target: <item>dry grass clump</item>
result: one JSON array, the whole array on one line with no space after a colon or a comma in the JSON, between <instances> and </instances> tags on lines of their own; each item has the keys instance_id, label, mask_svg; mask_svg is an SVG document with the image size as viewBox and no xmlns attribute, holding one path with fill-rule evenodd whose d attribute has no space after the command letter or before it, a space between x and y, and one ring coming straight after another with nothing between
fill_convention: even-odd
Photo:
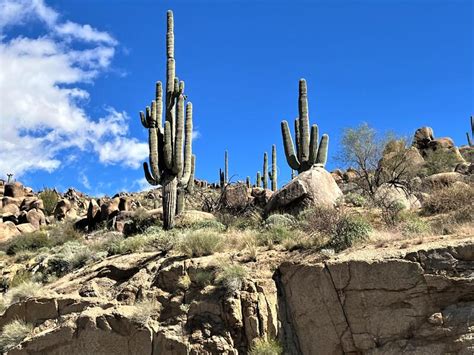
<instances>
[{"instance_id":1,"label":"dry grass clump","mask_svg":"<svg viewBox=\"0 0 474 355\"><path fill-rule=\"evenodd\" d=\"M12 288L7 292L3 298L4 307L8 307L12 304L23 301L33 298L45 297L50 294L44 290L39 283L31 281L26 281Z\"/></svg>"},{"instance_id":2,"label":"dry grass clump","mask_svg":"<svg viewBox=\"0 0 474 355\"><path fill-rule=\"evenodd\" d=\"M153 300L145 300L135 304L133 310L129 316L131 320L143 326L147 325L152 318L152 316L158 314L160 310L160 305L157 301Z\"/></svg>"},{"instance_id":3,"label":"dry grass clump","mask_svg":"<svg viewBox=\"0 0 474 355\"><path fill-rule=\"evenodd\" d=\"M473 209L474 193L474 186L462 183L458 183L452 185L452 186L432 191L429 197L424 202L422 208L424 214L431 215L445 213L462 210L466 212Z\"/></svg>"},{"instance_id":4,"label":"dry grass clump","mask_svg":"<svg viewBox=\"0 0 474 355\"><path fill-rule=\"evenodd\" d=\"M271 339L259 338L254 341L254 343L249 352L249 355L283 355L283 348L277 340Z\"/></svg>"},{"instance_id":5,"label":"dry grass clump","mask_svg":"<svg viewBox=\"0 0 474 355\"><path fill-rule=\"evenodd\" d=\"M210 255L222 250L224 245L223 244L224 239L221 235L211 230L198 230L196 231L190 231L184 235L179 246L179 250L183 253L189 257L196 257Z\"/></svg>"},{"instance_id":6,"label":"dry grass clump","mask_svg":"<svg viewBox=\"0 0 474 355\"><path fill-rule=\"evenodd\" d=\"M227 291L231 293L240 290L242 286L244 280L247 275L247 269L241 265L235 264L231 264L227 265L221 266L216 275L215 281L223 286Z\"/></svg>"},{"instance_id":7,"label":"dry grass clump","mask_svg":"<svg viewBox=\"0 0 474 355\"><path fill-rule=\"evenodd\" d=\"M33 333L33 326L24 322L20 320L14 320L4 326L2 331L0 334L0 353L5 353L20 344L22 341Z\"/></svg>"}]
</instances>

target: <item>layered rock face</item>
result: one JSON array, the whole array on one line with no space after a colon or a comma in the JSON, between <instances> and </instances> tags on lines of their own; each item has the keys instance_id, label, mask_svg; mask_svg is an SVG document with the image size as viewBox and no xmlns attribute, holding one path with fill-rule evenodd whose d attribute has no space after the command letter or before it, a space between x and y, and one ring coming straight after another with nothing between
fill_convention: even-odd
<instances>
[{"instance_id":1,"label":"layered rock face","mask_svg":"<svg viewBox=\"0 0 474 355\"><path fill-rule=\"evenodd\" d=\"M474 350L474 243L452 247L412 252L395 259L331 261L310 265L287 263L281 265L276 276L279 292L280 313L283 326L281 336L289 354L342 354L346 353L383 354L472 354Z\"/></svg>"},{"instance_id":2,"label":"layered rock face","mask_svg":"<svg viewBox=\"0 0 474 355\"><path fill-rule=\"evenodd\" d=\"M246 279L237 291L231 292L216 284L202 284L202 273L211 273L216 266L216 256L183 260L176 257L163 257L160 253L135 254L110 258L64 277L49 287L58 295L12 304L0 318L0 329L13 319L22 319L36 326L34 335L12 350L8 354L246 354L254 338L278 338L288 354L473 354L474 348L474 243L468 239L415 248L404 253L397 251L381 257L378 249L342 254L323 261L313 254L312 259L300 257L298 262L282 262L273 274L262 265ZM153 314L140 307L140 302L154 301Z\"/></svg>"}]
</instances>

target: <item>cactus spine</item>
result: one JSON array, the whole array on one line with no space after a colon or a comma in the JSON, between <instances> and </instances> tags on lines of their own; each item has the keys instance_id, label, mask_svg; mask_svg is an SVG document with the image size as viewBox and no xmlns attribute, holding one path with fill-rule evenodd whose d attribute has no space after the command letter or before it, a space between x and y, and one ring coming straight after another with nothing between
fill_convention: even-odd
<instances>
[{"instance_id":1,"label":"cactus spine","mask_svg":"<svg viewBox=\"0 0 474 355\"><path fill-rule=\"evenodd\" d=\"M262 178L263 188L266 189L268 188L268 156L266 152L264 154L264 160L263 167Z\"/></svg>"},{"instance_id":2,"label":"cactus spine","mask_svg":"<svg viewBox=\"0 0 474 355\"><path fill-rule=\"evenodd\" d=\"M166 82L165 100L163 105L163 90L161 82L157 82L155 100L151 102L151 107L147 107L145 113L140 112L141 123L149 132L149 165L145 161L143 165L146 179L152 185L162 185L163 214L163 225L166 230L174 228L176 214L181 212L184 207L184 189L188 186L192 169L192 131L193 123L191 102L187 102L185 111L184 82L180 81L175 75L174 42L174 28L173 13L169 10L167 14L167 28L166 43L167 47ZM162 115L164 105L165 121L162 125Z\"/></svg>"},{"instance_id":3,"label":"cactus spine","mask_svg":"<svg viewBox=\"0 0 474 355\"><path fill-rule=\"evenodd\" d=\"M299 99L298 103L299 109L299 117L295 119L295 129L296 153L287 120L281 121L281 127L284 146L286 159L291 169L296 170L300 173L309 169L316 164L324 167L327 160L328 144L329 138L327 134L322 135L321 141L318 146L318 127L315 123L309 129L309 115L308 110L307 87L305 79L300 79L299 84Z\"/></svg>"},{"instance_id":4,"label":"cactus spine","mask_svg":"<svg viewBox=\"0 0 474 355\"><path fill-rule=\"evenodd\" d=\"M271 183L271 187L272 191L276 191L277 189L277 175L276 146L274 145L272 145L272 159L271 172L268 173Z\"/></svg>"},{"instance_id":5,"label":"cactus spine","mask_svg":"<svg viewBox=\"0 0 474 355\"><path fill-rule=\"evenodd\" d=\"M472 140L468 132L466 132L466 133L468 144L470 147L474 147L474 141L473 143L474 137L474 116L471 116L470 119L471 128L471 132Z\"/></svg>"},{"instance_id":6,"label":"cactus spine","mask_svg":"<svg viewBox=\"0 0 474 355\"><path fill-rule=\"evenodd\" d=\"M258 171L256 177L256 187L261 187L261 176L260 171Z\"/></svg>"}]
</instances>

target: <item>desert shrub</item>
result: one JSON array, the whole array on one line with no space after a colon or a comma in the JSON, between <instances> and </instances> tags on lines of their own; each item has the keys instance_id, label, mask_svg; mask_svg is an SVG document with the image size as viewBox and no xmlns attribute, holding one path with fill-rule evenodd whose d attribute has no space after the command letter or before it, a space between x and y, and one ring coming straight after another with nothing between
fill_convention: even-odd
<instances>
[{"instance_id":1,"label":"desert shrub","mask_svg":"<svg viewBox=\"0 0 474 355\"><path fill-rule=\"evenodd\" d=\"M362 207L366 205L367 203L367 201L365 197L360 194L351 192L347 194L344 197L345 202L353 206L358 207Z\"/></svg>"},{"instance_id":2,"label":"desert shrub","mask_svg":"<svg viewBox=\"0 0 474 355\"><path fill-rule=\"evenodd\" d=\"M286 214L273 214L268 217L264 222L264 226L268 228L275 227L282 227L291 228L295 226L296 224L296 219L292 215Z\"/></svg>"},{"instance_id":3,"label":"desert shrub","mask_svg":"<svg viewBox=\"0 0 474 355\"><path fill-rule=\"evenodd\" d=\"M197 272L193 278L193 281L200 287L205 287L211 284L214 278L214 273L210 271L206 270L201 270Z\"/></svg>"},{"instance_id":4,"label":"desert shrub","mask_svg":"<svg viewBox=\"0 0 474 355\"><path fill-rule=\"evenodd\" d=\"M28 282L24 282L13 288L9 289L5 296L5 300L7 305L11 305L11 304L19 302L32 298L40 297L46 295L40 284L30 281L26 281Z\"/></svg>"},{"instance_id":5,"label":"desert shrub","mask_svg":"<svg viewBox=\"0 0 474 355\"><path fill-rule=\"evenodd\" d=\"M224 265L217 273L215 280L218 284L222 285L228 292L234 292L240 290L242 286L244 280L247 274L247 269L240 265Z\"/></svg>"},{"instance_id":6,"label":"desert shrub","mask_svg":"<svg viewBox=\"0 0 474 355\"><path fill-rule=\"evenodd\" d=\"M77 242L68 242L63 245L53 250L53 255L48 260L46 274L52 274L58 277L60 277L74 270L82 267L92 261L100 259L100 254L95 254L89 247Z\"/></svg>"},{"instance_id":7,"label":"desert shrub","mask_svg":"<svg viewBox=\"0 0 474 355\"><path fill-rule=\"evenodd\" d=\"M218 231L223 232L226 230L226 226L222 223L216 220L203 220L192 223L191 225L187 226L187 228L193 230L206 229Z\"/></svg>"},{"instance_id":8,"label":"desert shrub","mask_svg":"<svg viewBox=\"0 0 474 355\"><path fill-rule=\"evenodd\" d=\"M257 235L257 244L264 246L271 247L275 244L280 244L286 239L291 239L293 233L294 233L291 229L281 226L275 226L266 229Z\"/></svg>"},{"instance_id":9,"label":"desert shrub","mask_svg":"<svg viewBox=\"0 0 474 355\"><path fill-rule=\"evenodd\" d=\"M432 152L425 158L425 162L419 173L423 176L428 176L439 173L452 171L456 165L459 162L455 156L452 151L441 149L435 150L437 151Z\"/></svg>"},{"instance_id":10,"label":"desert shrub","mask_svg":"<svg viewBox=\"0 0 474 355\"><path fill-rule=\"evenodd\" d=\"M31 273L26 270L19 270L19 271L15 273L15 274L11 280L8 285L8 288L13 288L19 285L24 283L29 282L33 279Z\"/></svg>"},{"instance_id":11,"label":"desert shrub","mask_svg":"<svg viewBox=\"0 0 474 355\"><path fill-rule=\"evenodd\" d=\"M14 255L22 251L32 251L37 250L44 247L48 247L53 246L50 239L45 231L34 231L36 232L26 233L11 239L7 246L6 251L7 255Z\"/></svg>"},{"instance_id":12,"label":"desert shrub","mask_svg":"<svg viewBox=\"0 0 474 355\"><path fill-rule=\"evenodd\" d=\"M259 338L254 341L254 343L249 352L249 355L282 355L283 353L283 349L279 342L277 340L271 339L270 340L263 338Z\"/></svg>"},{"instance_id":13,"label":"desert shrub","mask_svg":"<svg viewBox=\"0 0 474 355\"><path fill-rule=\"evenodd\" d=\"M57 193L54 189L45 188L42 192L39 193L39 198L43 201L44 211L47 216L52 215L59 199L59 197Z\"/></svg>"},{"instance_id":14,"label":"desert shrub","mask_svg":"<svg viewBox=\"0 0 474 355\"><path fill-rule=\"evenodd\" d=\"M129 319L143 326L147 324L154 314L157 314L159 311L160 304L153 300L148 300L136 303L133 310L129 315Z\"/></svg>"},{"instance_id":15,"label":"desert shrub","mask_svg":"<svg viewBox=\"0 0 474 355\"><path fill-rule=\"evenodd\" d=\"M155 217L150 215L146 209L141 207L135 210L133 215L131 219L132 221L129 227L124 229L124 234L127 236L144 233L147 229L153 226L157 225L161 225L161 221Z\"/></svg>"},{"instance_id":16,"label":"desert shrub","mask_svg":"<svg viewBox=\"0 0 474 355\"><path fill-rule=\"evenodd\" d=\"M191 231L184 235L179 246L180 251L187 255L189 257L196 257L201 256L210 255L221 250L223 246L223 238L217 233L213 231L203 230L196 231Z\"/></svg>"},{"instance_id":17,"label":"desert shrub","mask_svg":"<svg viewBox=\"0 0 474 355\"><path fill-rule=\"evenodd\" d=\"M350 247L357 241L367 239L372 228L370 224L364 219L360 216L356 216L347 214L343 214L336 225L334 232L330 240L328 245L334 249L337 252L341 251Z\"/></svg>"},{"instance_id":18,"label":"desert shrub","mask_svg":"<svg viewBox=\"0 0 474 355\"><path fill-rule=\"evenodd\" d=\"M14 320L4 326L0 335L0 353L5 353L18 345L27 337L32 334L33 330L33 326L24 322L20 320Z\"/></svg>"},{"instance_id":19,"label":"desert shrub","mask_svg":"<svg viewBox=\"0 0 474 355\"><path fill-rule=\"evenodd\" d=\"M405 209L405 205L401 202L396 200L382 199L378 199L376 205L380 209L382 218L386 225L390 226L394 226L398 224L401 220L401 214Z\"/></svg>"},{"instance_id":20,"label":"desert shrub","mask_svg":"<svg viewBox=\"0 0 474 355\"><path fill-rule=\"evenodd\" d=\"M256 210L251 211L245 211L247 212L242 214L234 215L230 213L224 212L217 214L217 218L219 222L226 226L226 230L227 229L233 228L241 230L252 229L257 229L261 226L262 218L261 214Z\"/></svg>"},{"instance_id":21,"label":"desert shrub","mask_svg":"<svg viewBox=\"0 0 474 355\"><path fill-rule=\"evenodd\" d=\"M309 210L305 213L301 222L301 228L310 236L316 240L319 247L328 247L333 249L338 252L350 247L357 241L367 239L372 228L369 222L361 216L350 214L344 211L328 208L320 207Z\"/></svg>"},{"instance_id":22,"label":"desert shrub","mask_svg":"<svg viewBox=\"0 0 474 355\"><path fill-rule=\"evenodd\" d=\"M406 211L400 214L400 221L401 219L400 227L401 233L406 236L419 235L424 235L429 233L431 229L430 225L416 214L412 212Z\"/></svg>"},{"instance_id":23,"label":"desert shrub","mask_svg":"<svg viewBox=\"0 0 474 355\"><path fill-rule=\"evenodd\" d=\"M0 295L0 315L2 315L7 308L8 307L6 301L3 296Z\"/></svg>"},{"instance_id":24,"label":"desert shrub","mask_svg":"<svg viewBox=\"0 0 474 355\"><path fill-rule=\"evenodd\" d=\"M429 215L452 212L453 211L460 210L472 205L472 201L474 200L474 186L465 184L455 184L452 186L435 190L433 190L429 197L426 198L422 206L422 210L424 214Z\"/></svg>"}]
</instances>

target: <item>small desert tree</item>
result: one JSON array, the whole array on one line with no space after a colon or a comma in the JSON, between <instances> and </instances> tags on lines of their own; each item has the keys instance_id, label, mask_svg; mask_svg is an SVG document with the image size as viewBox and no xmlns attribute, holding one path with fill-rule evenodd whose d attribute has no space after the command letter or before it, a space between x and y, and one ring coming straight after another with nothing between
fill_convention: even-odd
<instances>
[{"instance_id":1,"label":"small desert tree","mask_svg":"<svg viewBox=\"0 0 474 355\"><path fill-rule=\"evenodd\" d=\"M418 162L413 157L415 152L407 147L407 141L402 138L396 138L394 134L388 133L381 135L373 128L366 123L364 123L355 128L345 128L341 140L341 150L337 158L344 165L356 168L357 177L354 182L361 189L370 197L374 197L378 187L385 183L390 183L407 189L411 189L411 180L416 175Z\"/></svg>"}]
</instances>

